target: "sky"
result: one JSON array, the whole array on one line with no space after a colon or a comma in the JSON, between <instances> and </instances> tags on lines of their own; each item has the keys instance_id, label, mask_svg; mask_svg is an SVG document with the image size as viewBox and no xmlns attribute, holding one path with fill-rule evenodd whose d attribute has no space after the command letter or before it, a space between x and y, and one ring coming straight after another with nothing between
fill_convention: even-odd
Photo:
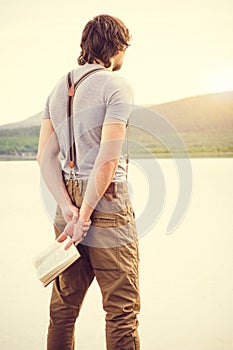
<instances>
[{"instance_id":1,"label":"sky","mask_svg":"<svg viewBox=\"0 0 233 350\"><path fill-rule=\"evenodd\" d=\"M131 47L127 51L123 68L120 73L130 82L135 91L135 104L157 104L192 96L215 92L233 90L233 0L146 0L138 2L129 0L107 1L98 1L90 0L85 2L76 0L63 1L59 0L0 0L0 45L1 49L0 62L1 85L0 89L1 101L0 124L4 124L19 121L32 116L43 110L46 98L60 78L68 72L78 66L77 60L80 50L80 41L82 30L86 23L96 15L105 13L119 17L128 27L132 35Z\"/></svg>"}]
</instances>

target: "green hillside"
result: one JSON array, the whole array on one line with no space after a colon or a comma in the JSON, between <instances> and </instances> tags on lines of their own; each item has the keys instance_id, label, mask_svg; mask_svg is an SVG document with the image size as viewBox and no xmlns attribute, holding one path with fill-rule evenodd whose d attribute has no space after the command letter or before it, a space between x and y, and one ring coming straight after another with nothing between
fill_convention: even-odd
<instances>
[{"instance_id":1,"label":"green hillside","mask_svg":"<svg viewBox=\"0 0 233 350\"><path fill-rule=\"evenodd\" d=\"M40 128L39 126L24 127L0 130L0 155L3 159L5 156L14 157L30 157L34 158L37 152L39 132Z\"/></svg>"},{"instance_id":2,"label":"green hillside","mask_svg":"<svg viewBox=\"0 0 233 350\"><path fill-rule=\"evenodd\" d=\"M233 92L226 92L192 97L158 105L153 105L146 108L142 108L140 112L140 128L131 127L130 132L130 139L137 142L131 146L131 157L141 157L148 156L143 150L143 146L157 157L169 157L169 153L165 146L149 133L142 130L146 122L148 109L155 117L157 112L173 125L184 142L189 152L191 157L233 157ZM38 114L21 122L0 126L0 159L35 159L37 149L41 117L41 113ZM150 120L151 126L156 127L157 118ZM179 151L174 144L172 151L173 154ZM168 135L170 142L174 135Z\"/></svg>"}]
</instances>

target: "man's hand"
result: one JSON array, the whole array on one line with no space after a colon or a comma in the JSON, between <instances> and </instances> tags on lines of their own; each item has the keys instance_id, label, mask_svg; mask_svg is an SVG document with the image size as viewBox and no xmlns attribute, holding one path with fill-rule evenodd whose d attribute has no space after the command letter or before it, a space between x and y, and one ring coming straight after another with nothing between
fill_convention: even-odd
<instances>
[{"instance_id":1,"label":"man's hand","mask_svg":"<svg viewBox=\"0 0 233 350\"><path fill-rule=\"evenodd\" d=\"M65 247L65 250L69 249L70 247L73 243L76 245L81 242L86 235L88 230L89 229L91 224L91 220L87 221L83 221L79 219L78 220L75 224L74 220L71 220L66 226L64 230L60 236L58 237L57 241L60 242L64 241L67 237L67 236L71 237L71 239L67 244Z\"/></svg>"},{"instance_id":2,"label":"man's hand","mask_svg":"<svg viewBox=\"0 0 233 350\"><path fill-rule=\"evenodd\" d=\"M65 221L67 224L71 222L76 223L78 221L79 215L79 209L75 206L71 204L67 204L66 206L61 208L63 217Z\"/></svg>"}]
</instances>

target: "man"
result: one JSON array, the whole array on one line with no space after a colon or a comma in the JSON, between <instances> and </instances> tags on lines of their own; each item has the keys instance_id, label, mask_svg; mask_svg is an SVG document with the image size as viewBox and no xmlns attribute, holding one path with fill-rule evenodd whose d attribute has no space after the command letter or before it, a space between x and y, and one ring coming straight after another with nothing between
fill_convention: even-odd
<instances>
[{"instance_id":1,"label":"man","mask_svg":"<svg viewBox=\"0 0 233 350\"><path fill-rule=\"evenodd\" d=\"M47 343L47 350L74 350L74 326L86 292L95 277L100 287L103 299L103 307L106 312L106 341L108 350L131 350L140 349L137 329L138 325L137 316L140 306L138 280L138 244L134 216L127 188L127 173L125 161L122 154L122 144L125 137L126 129L133 99L132 90L126 81L114 72L120 69L130 40L129 31L120 19L107 15L99 15L87 23L82 33L81 46L81 53L78 59L79 67L73 71L74 82L91 72L93 73L80 83L74 96L73 105L73 118L71 126L75 142L74 149L73 169L71 174L69 128L66 121L67 107L67 96L73 88L67 87L66 78L61 79L48 98L43 116L38 151L38 159L43 177L48 187L58 204L54 226L58 241L63 241L68 235L72 238L65 248L68 249L73 242L81 254L80 258L54 281L50 307L50 320ZM61 152L64 159L63 167L58 157Z\"/></svg>"}]
</instances>

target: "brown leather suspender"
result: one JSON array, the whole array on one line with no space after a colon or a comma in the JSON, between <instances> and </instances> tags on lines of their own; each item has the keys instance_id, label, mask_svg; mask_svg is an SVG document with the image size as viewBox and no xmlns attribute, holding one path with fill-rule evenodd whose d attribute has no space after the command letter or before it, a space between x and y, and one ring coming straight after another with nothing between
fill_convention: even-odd
<instances>
[{"instance_id":1,"label":"brown leather suspender","mask_svg":"<svg viewBox=\"0 0 233 350\"><path fill-rule=\"evenodd\" d=\"M78 81L74 83L73 78L73 71L69 72L66 79L68 88L67 109L68 132L69 136L69 157L70 175L75 177L74 169L75 163L75 144L73 128L73 101L76 90L78 87L86 78L94 73L105 69L103 68L97 68L90 71L89 71L81 77Z\"/></svg>"},{"instance_id":2,"label":"brown leather suspender","mask_svg":"<svg viewBox=\"0 0 233 350\"><path fill-rule=\"evenodd\" d=\"M73 128L73 101L75 93L79 85L89 76L101 70L104 70L104 68L97 68L90 71L89 71L81 77L78 81L74 82L73 79L73 71L69 72L66 79L68 89L67 106L67 118L68 126L69 148L69 158L70 174L70 178L76 178L74 170L76 154L75 149L75 144ZM126 180L128 176L129 149L129 123L127 123L126 140Z\"/></svg>"}]
</instances>

